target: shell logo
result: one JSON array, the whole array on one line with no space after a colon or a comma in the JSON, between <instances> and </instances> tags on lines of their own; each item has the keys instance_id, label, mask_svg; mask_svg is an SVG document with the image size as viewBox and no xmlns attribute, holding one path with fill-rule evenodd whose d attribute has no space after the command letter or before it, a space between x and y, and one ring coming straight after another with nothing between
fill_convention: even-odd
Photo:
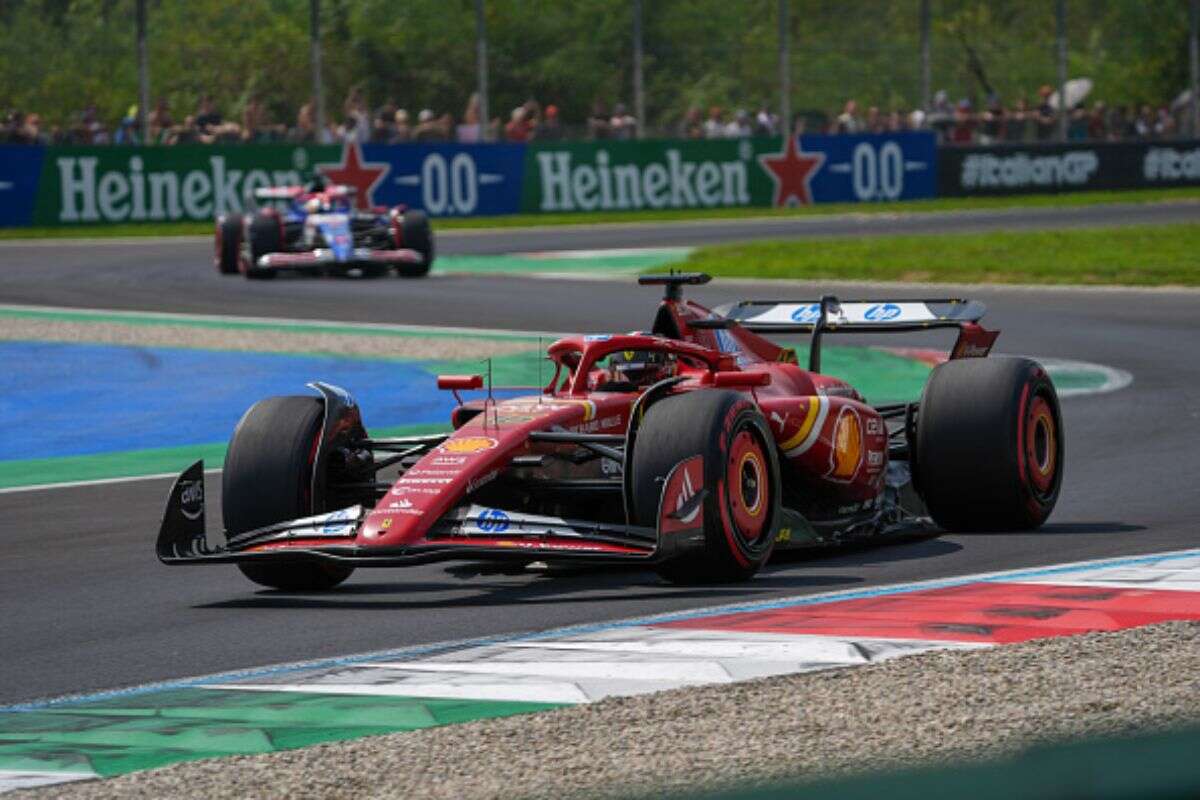
<instances>
[{"instance_id":1,"label":"shell logo","mask_svg":"<svg viewBox=\"0 0 1200 800\"><path fill-rule=\"evenodd\" d=\"M458 454L471 454L494 448L498 446L497 440L490 437L464 437L448 440L438 448L443 452Z\"/></svg>"},{"instance_id":2,"label":"shell logo","mask_svg":"<svg viewBox=\"0 0 1200 800\"><path fill-rule=\"evenodd\" d=\"M852 407L842 407L834 427L833 446L831 453L831 470L828 477L835 480L850 481L857 472L863 457L863 426L858 414Z\"/></svg>"}]
</instances>

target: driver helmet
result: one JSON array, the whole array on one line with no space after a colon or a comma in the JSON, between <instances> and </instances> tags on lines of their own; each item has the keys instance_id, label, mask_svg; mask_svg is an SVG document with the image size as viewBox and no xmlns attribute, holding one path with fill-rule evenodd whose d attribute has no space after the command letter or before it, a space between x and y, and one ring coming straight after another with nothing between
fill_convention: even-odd
<instances>
[{"instance_id":1,"label":"driver helmet","mask_svg":"<svg viewBox=\"0 0 1200 800\"><path fill-rule=\"evenodd\" d=\"M625 350L614 352L609 358L609 367L613 380L627 382L637 386L647 386L672 376L675 370L674 356L661 350Z\"/></svg>"},{"instance_id":2,"label":"driver helmet","mask_svg":"<svg viewBox=\"0 0 1200 800\"><path fill-rule=\"evenodd\" d=\"M306 188L308 192L313 193L323 192L327 186L327 182L324 175L321 172L314 170L311 174Z\"/></svg>"},{"instance_id":3,"label":"driver helmet","mask_svg":"<svg viewBox=\"0 0 1200 800\"><path fill-rule=\"evenodd\" d=\"M305 210L309 213L313 214L328 210L328 203L323 197L317 196L307 200L305 204Z\"/></svg>"}]
</instances>

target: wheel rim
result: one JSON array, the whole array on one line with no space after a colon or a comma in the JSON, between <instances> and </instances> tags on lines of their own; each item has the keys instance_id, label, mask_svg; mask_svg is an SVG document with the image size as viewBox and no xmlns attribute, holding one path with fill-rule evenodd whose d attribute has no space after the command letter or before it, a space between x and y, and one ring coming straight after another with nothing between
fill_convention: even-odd
<instances>
[{"instance_id":1,"label":"wheel rim","mask_svg":"<svg viewBox=\"0 0 1200 800\"><path fill-rule=\"evenodd\" d=\"M1057 428L1053 412L1049 403L1043 395L1036 395L1030 404L1026 424L1026 433L1024 445L1028 477L1033 488L1039 496L1045 496L1052 491L1056 477L1058 454L1058 439Z\"/></svg>"},{"instance_id":2,"label":"wheel rim","mask_svg":"<svg viewBox=\"0 0 1200 800\"><path fill-rule=\"evenodd\" d=\"M742 430L733 438L727 471L728 499L732 520L739 535L747 542L753 542L759 539L768 524L768 515L770 486L765 455L757 438L749 430Z\"/></svg>"}]
</instances>

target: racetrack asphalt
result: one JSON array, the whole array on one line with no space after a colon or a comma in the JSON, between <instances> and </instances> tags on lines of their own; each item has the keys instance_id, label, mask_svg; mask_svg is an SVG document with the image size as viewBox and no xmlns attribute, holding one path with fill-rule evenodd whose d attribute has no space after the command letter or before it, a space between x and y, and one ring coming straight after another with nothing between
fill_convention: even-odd
<instances>
[{"instance_id":1,"label":"racetrack asphalt","mask_svg":"<svg viewBox=\"0 0 1200 800\"><path fill-rule=\"evenodd\" d=\"M1200 507L1194 468L1200 447L1200 354L1195 293L1002 289L986 288L971 293L990 305L986 323L1002 330L998 351L1094 361L1132 372L1134 385L1113 394L1066 399L1067 469L1062 499L1047 528L1032 534L954 536L775 563L747 585L682 589L663 584L649 571L596 571L554 576L469 576L463 569L440 564L401 570L360 570L342 591L322 596L259 592L231 567L166 569L154 558L153 545L169 481L158 479L0 495L0 704L274 663L463 638L520 632L708 605L1196 546ZM0 247L0 302L343 320L593 332L648 328L658 293L623 282L452 275L422 281L284 280L256 284L214 274L208 244L109 244L93 247L63 243L57 247L10 245ZM600 247L592 232L549 230L512 239L508 251ZM708 304L770 293L761 283L723 282L690 290L688 295ZM661 225L611 236L602 246L677 244L684 234ZM843 293L915 297L920 289L855 289ZM443 252L459 248L459 238L483 245L488 236L443 235ZM780 296L813 296L821 288L795 285L777 290ZM219 476L208 477L209 508L219 508ZM936 338L905 338L888 344L946 345ZM734 228L721 234L730 241L754 234ZM693 229L684 244L706 240Z\"/></svg>"}]
</instances>

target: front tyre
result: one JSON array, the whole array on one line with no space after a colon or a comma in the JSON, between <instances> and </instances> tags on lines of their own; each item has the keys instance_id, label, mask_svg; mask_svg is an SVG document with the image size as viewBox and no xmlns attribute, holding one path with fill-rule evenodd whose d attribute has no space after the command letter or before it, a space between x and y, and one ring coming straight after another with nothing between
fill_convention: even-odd
<instances>
[{"instance_id":1,"label":"front tyre","mask_svg":"<svg viewBox=\"0 0 1200 800\"><path fill-rule=\"evenodd\" d=\"M1061 414L1057 393L1046 371L1034 360L1012 357L954 359L933 370L920 400L915 443L915 471L917 487L933 519L943 529L957 531L1035 530L1052 513L1061 487L1065 448Z\"/></svg>"},{"instance_id":2,"label":"front tyre","mask_svg":"<svg viewBox=\"0 0 1200 800\"><path fill-rule=\"evenodd\" d=\"M780 521L780 471L771 433L757 406L735 391L700 390L665 399L651 406L637 432L631 463L633 487L634 516L638 524L655 527L665 480L676 464L700 454L704 463L703 549L660 564L658 573L673 583L731 582L748 580L766 563L774 547Z\"/></svg>"},{"instance_id":3,"label":"front tyre","mask_svg":"<svg viewBox=\"0 0 1200 800\"><path fill-rule=\"evenodd\" d=\"M214 262L219 274L237 274L241 268L241 255L243 232L243 216L235 213L219 216L216 222Z\"/></svg>"},{"instance_id":4,"label":"front tyre","mask_svg":"<svg viewBox=\"0 0 1200 800\"><path fill-rule=\"evenodd\" d=\"M323 419L323 403L319 398L304 396L282 396L262 400L248 410L238 424L227 451L222 480L222 508L226 532L230 536L272 524L307 516L324 510L323 498L313 498L311 486L317 445ZM285 564L271 563L245 563L237 565L250 580L267 587L290 591L323 591L333 588L350 576L353 567L298 562Z\"/></svg>"},{"instance_id":5,"label":"front tyre","mask_svg":"<svg viewBox=\"0 0 1200 800\"><path fill-rule=\"evenodd\" d=\"M251 220L248 232L250 251L250 259L245 269L245 276L249 279L267 279L275 277L276 272L269 268L258 268L258 261L261 256L282 251L284 242L283 225L277 212L258 212Z\"/></svg>"},{"instance_id":6,"label":"front tyre","mask_svg":"<svg viewBox=\"0 0 1200 800\"><path fill-rule=\"evenodd\" d=\"M404 247L421 253L424 258L423 264L397 264L397 274L401 277L423 277L429 273L435 256L434 240L430 223L425 212L418 210L407 210L403 214L398 222L401 228L400 237Z\"/></svg>"}]
</instances>

